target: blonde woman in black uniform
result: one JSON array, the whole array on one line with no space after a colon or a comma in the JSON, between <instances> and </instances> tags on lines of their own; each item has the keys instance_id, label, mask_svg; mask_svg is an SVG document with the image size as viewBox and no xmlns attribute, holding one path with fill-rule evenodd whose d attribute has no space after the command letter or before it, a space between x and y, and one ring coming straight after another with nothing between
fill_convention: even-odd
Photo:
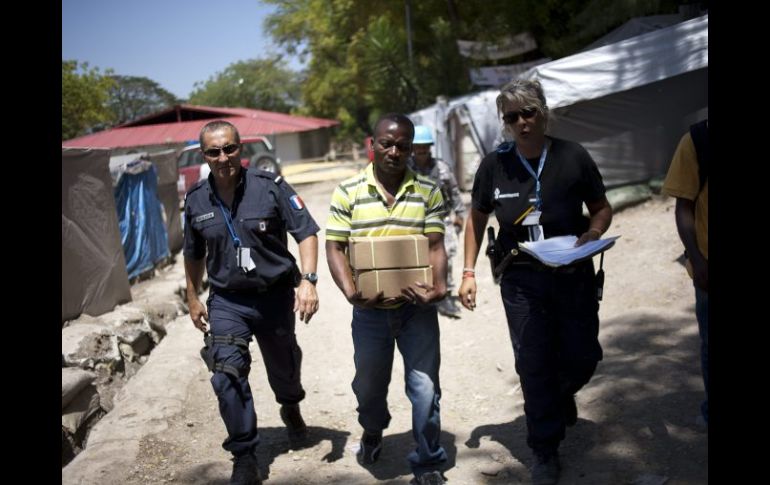
<instances>
[{"instance_id":1,"label":"blonde woman in black uniform","mask_svg":"<svg viewBox=\"0 0 770 485\"><path fill-rule=\"evenodd\" d=\"M543 233L545 238L571 234L578 237L576 246L598 238L609 228L613 212L605 195L605 188L595 162L581 145L546 135L549 113L542 87L537 81L515 80L502 88L496 103L506 131L514 141L503 143L483 159L475 177L470 215L466 224L463 280L459 293L462 304L471 311L475 308L477 288L474 269L489 215L494 212L500 226L498 241L502 254L508 254L517 244ZM536 458L532 473L533 484L557 484L560 469L557 449L567 427L575 423L578 417L574 394L589 381L603 353L598 340L599 322L595 272L591 260L555 269L547 267L520 252L502 275L501 292L514 352L516 369L521 381L528 432L527 441ZM591 219L582 216L583 202L587 206Z\"/></svg>"}]
</instances>

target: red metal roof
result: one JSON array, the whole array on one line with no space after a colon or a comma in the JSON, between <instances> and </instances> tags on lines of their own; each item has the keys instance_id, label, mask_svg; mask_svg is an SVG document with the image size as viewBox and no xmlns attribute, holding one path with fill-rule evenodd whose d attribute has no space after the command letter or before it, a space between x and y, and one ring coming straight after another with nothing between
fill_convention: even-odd
<instances>
[{"instance_id":1,"label":"red metal roof","mask_svg":"<svg viewBox=\"0 0 770 485\"><path fill-rule=\"evenodd\" d=\"M202 112L212 115L207 119L169 123L149 124L138 126L123 126L79 137L62 142L62 147L96 147L113 148L173 143L183 143L189 140L197 140L201 128L208 122L215 119L225 119L235 125L241 136L260 135L299 132L334 126L340 124L336 120L299 116L282 113L242 108L225 108L188 105L179 105L180 110ZM129 123L131 125L178 109L174 107Z\"/></svg>"}]
</instances>

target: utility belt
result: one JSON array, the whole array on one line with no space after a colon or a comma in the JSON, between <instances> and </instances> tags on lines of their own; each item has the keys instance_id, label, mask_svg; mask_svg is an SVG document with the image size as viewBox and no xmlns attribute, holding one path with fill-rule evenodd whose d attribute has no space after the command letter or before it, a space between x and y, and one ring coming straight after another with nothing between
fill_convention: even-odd
<instances>
[{"instance_id":1,"label":"utility belt","mask_svg":"<svg viewBox=\"0 0 770 485\"><path fill-rule=\"evenodd\" d=\"M298 271L292 270L285 273L276 280L267 286L262 286L247 288L230 289L218 287L214 285L211 286L211 292L224 296L231 295L241 295L245 296L261 294L293 288L297 286L301 278L301 276Z\"/></svg>"},{"instance_id":2,"label":"utility belt","mask_svg":"<svg viewBox=\"0 0 770 485\"><path fill-rule=\"evenodd\" d=\"M585 267L583 263L573 264L567 266L551 267L534 260L532 261L520 261L518 262L514 261L509 263L506 268L502 268L503 273L507 270L525 269L539 272L557 274L572 274L581 272Z\"/></svg>"},{"instance_id":3,"label":"utility belt","mask_svg":"<svg viewBox=\"0 0 770 485\"><path fill-rule=\"evenodd\" d=\"M569 265L554 267L547 266L526 253L519 251L517 241L515 247L505 253L499 241L495 236L493 227L487 227L488 244L485 253L489 257L494 283L499 285L503 276L508 269L524 269L553 274L573 274L583 272L589 272L588 268L592 268L590 260ZM595 275L597 300L602 301L604 278L603 263L604 253L602 252L600 258L600 267Z\"/></svg>"}]
</instances>

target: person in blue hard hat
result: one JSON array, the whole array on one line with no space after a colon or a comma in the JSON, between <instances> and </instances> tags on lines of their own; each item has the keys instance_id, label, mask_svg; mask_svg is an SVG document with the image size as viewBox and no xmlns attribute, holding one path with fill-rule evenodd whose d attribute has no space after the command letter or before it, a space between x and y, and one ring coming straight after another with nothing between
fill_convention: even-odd
<instances>
[{"instance_id":1,"label":"person in blue hard hat","mask_svg":"<svg viewBox=\"0 0 770 485\"><path fill-rule=\"evenodd\" d=\"M431 127L424 125L416 125L413 146L413 154L408 161L408 166L417 173L428 177L436 182L440 186L446 205L447 210L444 219L445 228L444 243L447 254L447 296L437 304L437 308L440 313L451 318L461 318L461 310L454 297L453 259L457 253L458 235L462 229L466 209L461 199L459 188L451 168L443 161L432 156L431 151L434 140Z\"/></svg>"}]
</instances>

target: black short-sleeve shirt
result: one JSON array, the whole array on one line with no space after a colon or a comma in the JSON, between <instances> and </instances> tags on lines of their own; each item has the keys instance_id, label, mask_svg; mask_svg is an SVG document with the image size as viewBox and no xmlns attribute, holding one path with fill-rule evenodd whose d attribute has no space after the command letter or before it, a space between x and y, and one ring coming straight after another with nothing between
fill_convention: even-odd
<instances>
[{"instance_id":1,"label":"black short-sleeve shirt","mask_svg":"<svg viewBox=\"0 0 770 485\"><path fill-rule=\"evenodd\" d=\"M540 220L546 237L565 235L580 235L588 229L588 221L582 214L582 202L593 202L602 198L606 192L599 170L588 152L579 143L548 137L551 142L541 175L542 214ZM483 159L476 174L472 191L472 207L486 214L494 212L500 226L499 240L505 252L514 247L514 241L522 242L526 240L527 231L514 223L535 201L535 179L524 167L517 156L512 142L505 142ZM540 157L528 161L536 174Z\"/></svg>"},{"instance_id":2,"label":"black short-sleeve shirt","mask_svg":"<svg viewBox=\"0 0 770 485\"><path fill-rule=\"evenodd\" d=\"M319 227L292 187L279 176L259 169L242 169L233 204L231 216L233 230L241 242L241 246L250 248L250 254L256 268L245 274L237 265L235 245L222 210L229 214L228 208L220 205L213 189L213 175L197 184L187 193L185 202L184 257L198 260L207 256L207 270L212 287L230 290L265 289L275 282L289 280L298 273L295 259L288 250L286 232L290 233L298 243L319 231Z\"/></svg>"}]
</instances>

